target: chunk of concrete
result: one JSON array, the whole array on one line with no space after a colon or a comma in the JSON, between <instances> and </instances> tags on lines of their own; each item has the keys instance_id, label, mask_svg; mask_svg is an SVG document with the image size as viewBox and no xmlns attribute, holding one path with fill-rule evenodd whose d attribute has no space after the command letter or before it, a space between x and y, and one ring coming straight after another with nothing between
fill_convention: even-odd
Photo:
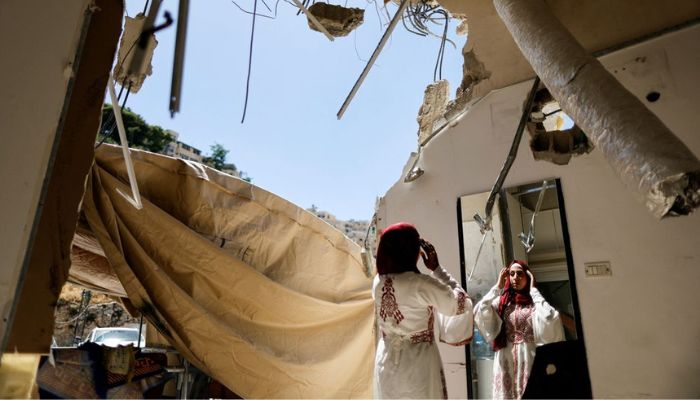
<instances>
[{"instance_id":1,"label":"chunk of concrete","mask_svg":"<svg viewBox=\"0 0 700 400\"><path fill-rule=\"evenodd\" d=\"M417 119L419 126L419 145L425 144L432 134L434 129L435 122L442 118L446 110L449 98L449 82L446 80L441 80L431 84L426 87L424 95L424 99L418 113Z\"/></svg>"},{"instance_id":2,"label":"chunk of concrete","mask_svg":"<svg viewBox=\"0 0 700 400\"><path fill-rule=\"evenodd\" d=\"M144 14L140 13L133 18L129 17L125 17L124 33L123 33L118 52L118 58L114 68L113 74L115 82L127 87L131 84L130 88L130 92L137 94L146 78L152 74L152 68L151 61L153 57L154 51L158 43L154 35L151 34L146 46L145 53L141 70L129 75L129 70L145 21L146 17Z\"/></svg>"},{"instance_id":3,"label":"chunk of concrete","mask_svg":"<svg viewBox=\"0 0 700 400\"><path fill-rule=\"evenodd\" d=\"M479 60L473 50L466 51L466 45L463 51L463 56L464 60L463 67L463 78L461 83L457 90L455 99L448 104L445 117L448 121L465 109L472 97L474 87L480 82L491 77L491 72L485 68L484 63Z\"/></svg>"},{"instance_id":4,"label":"chunk of concrete","mask_svg":"<svg viewBox=\"0 0 700 400\"><path fill-rule=\"evenodd\" d=\"M348 8L337 5L334 5L322 2L317 2L307 9L333 37L342 37L346 36L356 28L362 24L364 20L364 10L357 8ZM307 18L309 26L312 30L319 31L313 23Z\"/></svg>"}]
</instances>

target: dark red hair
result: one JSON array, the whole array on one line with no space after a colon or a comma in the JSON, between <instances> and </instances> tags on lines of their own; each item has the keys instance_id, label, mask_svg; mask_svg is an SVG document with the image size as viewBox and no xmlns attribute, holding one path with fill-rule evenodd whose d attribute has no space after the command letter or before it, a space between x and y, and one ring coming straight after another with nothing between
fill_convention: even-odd
<instances>
[{"instance_id":1,"label":"dark red hair","mask_svg":"<svg viewBox=\"0 0 700 400\"><path fill-rule=\"evenodd\" d=\"M527 263L521 260L513 260L508 266L508 272L510 268L516 264L521 266L525 275L526 281L525 287L522 290L518 291L511 287L510 280L508 277L506 280L502 295L500 296L498 310L498 314L502 321L501 329L493 344L494 351L497 351L507 346L507 339L504 316L506 309L510 304L515 303L521 305L525 305L532 304L533 302L530 292L530 277L528 273L529 267Z\"/></svg>"},{"instance_id":2,"label":"dark red hair","mask_svg":"<svg viewBox=\"0 0 700 400\"><path fill-rule=\"evenodd\" d=\"M380 239L377 250L377 257L376 262L378 274L382 275L386 274L407 272L408 271L419 272L416 264L420 248L419 241L420 237L418 232L414 225L406 222L401 222L391 225L383 230Z\"/></svg>"}]
</instances>

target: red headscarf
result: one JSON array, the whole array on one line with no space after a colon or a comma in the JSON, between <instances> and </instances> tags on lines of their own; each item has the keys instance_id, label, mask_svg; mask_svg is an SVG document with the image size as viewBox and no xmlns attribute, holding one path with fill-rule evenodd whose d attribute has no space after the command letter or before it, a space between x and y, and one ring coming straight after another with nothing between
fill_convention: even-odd
<instances>
[{"instance_id":1,"label":"red headscarf","mask_svg":"<svg viewBox=\"0 0 700 400\"><path fill-rule=\"evenodd\" d=\"M525 305L532 304L533 302L530 292L530 277L528 273L529 267L526 262L519 260L513 260L508 266L508 270L510 273L510 268L516 264L522 267L526 280L525 286L522 290L518 291L511 287L510 280L511 279L507 278L504 286L503 293L500 297L498 309L498 315L503 321L500 332L494 341L493 346L494 351L498 351L502 348L506 347L507 343L506 331L504 317L505 310L510 304L514 303L520 305Z\"/></svg>"},{"instance_id":2,"label":"red headscarf","mask_svg":"<svg viewBox=\"0 0 700 400\"><path fill-rule=\"evenodd\" d=\"M393 273L399 273L408 271L419 272L416 264L420 248L419 240L420 236L414 225L406 222L402 222L391 225L382 231L381 237L378 245L376 262L378 274L382 275Z\"/></svg>"}]
</instances>

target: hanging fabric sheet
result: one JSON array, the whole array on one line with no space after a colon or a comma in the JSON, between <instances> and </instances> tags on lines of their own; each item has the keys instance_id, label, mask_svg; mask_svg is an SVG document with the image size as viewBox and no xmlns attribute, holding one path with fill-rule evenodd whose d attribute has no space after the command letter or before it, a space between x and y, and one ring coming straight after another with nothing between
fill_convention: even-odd
<instances>
[{"instance_id":1,"label":"hanging fabric sheet","mask_svg":"<svg viewBox=\"0 0 700 400\"><path fill-rule=\"evenodd\" d=\"M374 354L372 282L361 260L361 249L341 233L310 213L262 189L199 164L132 149L132 156L143 203L142 210L135 209L117 190L128 191L128 177L119 147L104 145L98 149L83 204L88 223L132 303L142 311L153 325L191 362L241 396L248 398L333 398L370 397Z\"/></svg>"}]
</instances>

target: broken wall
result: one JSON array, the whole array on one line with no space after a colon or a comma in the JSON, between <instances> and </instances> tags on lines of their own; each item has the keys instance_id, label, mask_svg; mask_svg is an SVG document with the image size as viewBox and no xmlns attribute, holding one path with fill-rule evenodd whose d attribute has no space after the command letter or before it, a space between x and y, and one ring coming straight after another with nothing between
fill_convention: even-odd
<instances>
[{"instance_id":1,"label":"broken wall","mask_svg":"<svg viewBox=\"0 0 700 400\"><path fill-rule=\"evenodd\" d=\"M38 290L31 298L42 297L40 311L28 320L32 335L43 336L31 350L49 347L54 303L62 282L51 283L52 277L66 276L68 264L64 263L65 271L52 262L67 256L72 230L69 214L58 219L59 214L73 209L75 214L82 194L85 175L75 175L77 163L71 161L73 154L58 151L61 145L82 154L79 140L88 128L88 160L96 131L104 87L95 84L101 77L105 82L109 64L101 74L81 87L75 81L79 59L76 55L84 39L94 2L86 0L76 0L56 2L9 0L0 3L0 51L4 54L0 82L3 89L0 99L0 131L3 135L0 150L0 184L3 189L0 193L0 253L3 257L0 269L0 333L3 351L12 325L18 292L25 280L31 281L34 273ZM37 247L43 259L38 271L29 269L31 247ZM71 121L68 114L71 93L81 96L82 102L73 105L82 116ZM96 102L97 113L91 126L84 102ZM52 176L71 177L62 185L51 187ZM98 37L102 51L110 52L109 39ZM50 217L41 225L39 218L42 212ZM64 250L59 243L67 235L68 245ZM111 0L105 3L121 8L121 2ZM37 235L43 228L46 234L43 238ZM118 14L116 20L118 35L120 19ZM43 315L47 320L31 320ZM103 23L102 29L108 30L111 26Z\"/></svg>"},{"instance_id":2,"label":"broken wall","mask_svg":"<svg viewBox=\"0 0 700 400\"><path fill-rule=\"evenodd\" d=\"M631 195L598 151L575 158L565 167L534 160L527 141L523 141L504 188L556 177L561 178L592 388L594 397L695 397L700 391L700 368L694 351L700 332L700 310L687 306L695 301L695 286L700 279L698 238L700 234L700 214L658 222ZM412 183L404 183L402 175L380 202L380 228L396 221L407 220L414 222L423 236L435 243L442 263L456 278L460 276L458 224L456 205L459 196L490 191L510 147L531 82L524 82L490 94L470 108L456 126L437 134L424 148L419 165L426 173ZM700 136L696 133L700 122L700 80L697 73L700 68L700 27L694 26L600 58L607 69L669 127L696 154L700 154ZM466 397L465 350L442 347L442 352L450 397ZM608 278L585 278L584 263L609 260L614 274ZM646 97L653 90L661 94L656 102L648 102Z\"/></svg>"}]
</instances>

